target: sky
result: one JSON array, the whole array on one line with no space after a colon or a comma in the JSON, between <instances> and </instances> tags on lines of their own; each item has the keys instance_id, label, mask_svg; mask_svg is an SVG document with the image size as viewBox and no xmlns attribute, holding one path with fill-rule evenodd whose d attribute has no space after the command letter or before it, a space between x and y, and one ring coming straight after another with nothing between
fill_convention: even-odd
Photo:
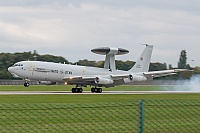
<instances>
[{"instance_id":1,"label":"sky","mask_svg":"<svg viewBox=\"0 0 200 133\"><path fill-rule=\"evenodd\" d=\"M40 54L50 54L58 56L62 56L71 62L76 62L84 59L100 61L106 58L102 55L98 55L91 53L91 49L101 47L117 47L129 50L129 53L125 55L120 55L115 58L118 60L131 60L136 61L144 48L143 44L149 44L154 45L154 48L151 61L170 64L176 68L181 50L186 50L188 59L187 62L192 66L200 66L200 0L125 0L56 0L0 0L0 52L5 53L25 52L35 50Z\"/></svg>"}]
</instances>

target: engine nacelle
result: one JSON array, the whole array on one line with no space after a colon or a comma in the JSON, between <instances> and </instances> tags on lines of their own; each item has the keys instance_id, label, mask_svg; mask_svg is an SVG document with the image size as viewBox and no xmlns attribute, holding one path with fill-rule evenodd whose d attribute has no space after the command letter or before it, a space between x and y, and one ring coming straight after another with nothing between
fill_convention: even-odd
<instances>
[{"instance_id":1,"label":"engine nacelle","mask_svg":"<svg viewBox=\"0 0 200 133\"><path fill-rule=\"evenodd\" d=\"M55 85L56 83L57 82L47 81L39 81L38 83L42 85Z\"/></svg>"},{"instance_id":2,"label":"engine nacelle","mask_svg":"<svg viewBox=\"0 0 200 133\"><path fill-rule=\"evenodd\" d=\"M143 76L133 75L129 75L129 80L136 82L146 81L147 79L147 78Z\"/></svg>"},{"instance_id":3,"label":"engine nacelle","mask_svg":"<svg viewBox=\"0 0 200 133\"><path fill-rule=\"evenodd\" d=\"M96 84L105 84L103 85L109 84L113 84L115 82L111 79L109 79L100 77L96 77L94 81Z\"/></svg>"}]
</instances>

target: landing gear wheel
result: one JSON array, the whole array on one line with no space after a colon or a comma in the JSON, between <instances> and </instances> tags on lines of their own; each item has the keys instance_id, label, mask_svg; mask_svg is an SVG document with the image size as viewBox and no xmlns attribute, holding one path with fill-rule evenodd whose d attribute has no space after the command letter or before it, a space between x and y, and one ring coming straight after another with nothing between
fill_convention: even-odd
<instances>
[{"instance_id":1,"label":"landing gear wheel","mask_svg":"<svg viewBox=\"0 0 200 133\"><path fill-rule=\"evenodd\" d=\"M98 88L93 89L95 90L95 93L98 93Z\"/></svg>"},{"instance_id":2,"label":"landing gear wheel","mask_svg":"<svg viewBox=\"0 0 200 133\"><path fill-rule=\"evenodd\" d=\"M73 88L75 89L75 93L79 93L79 88Z\"/></svg>"},{"instance_id":3,"label":"landing gear wheel","mask_svg":"<svg viewBox=\"0 0 200 133\"><path fill-rule=\"evenodd\" d=\"M95 88L91 88L91 92L94 93L95 92Z\"/></svg>"},{"instance_id":4,"label":"landing gear wheel","mask_svg":"<svg viewBox=\"0 0 200 133\"><path fill-rule=\"evenodd\" d=\"M98 88L98 93L102 93L102 88Z\"/></svg>"},{"instance_id":5,"label":"landing gear wheel","mask_svg":"<svg viewBox=\"0 0 200 133\"><path fill-rule=\"evenodd\" d=\"M29 83L25 82L24 85L25 87L29 87Z\"/></svg>"},{"instance_id":6,"label":"landing gear wheel","mask_svg":"<svg viewBox=\"0 0 200 133\"><path fill-rule=\"evenodd\" d=\"M79 93L82 93L83 91L83 89L81 88L79 88Z\"/></svg>"}]
</instances>

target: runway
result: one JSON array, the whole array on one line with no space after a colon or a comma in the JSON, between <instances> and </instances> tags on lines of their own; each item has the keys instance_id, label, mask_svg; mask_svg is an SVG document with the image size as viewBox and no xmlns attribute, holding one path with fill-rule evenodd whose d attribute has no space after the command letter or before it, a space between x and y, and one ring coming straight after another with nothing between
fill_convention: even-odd
<instances>
[{"instance_id":1,"label":"runway","mask_svg":"<svg viewBox=\"0 0 200 133\"><path fill-rule=\"evenodd\" d=\"M89 91L85 91L82 93L73 93L70 91L2 91L1 90L0 95L80 95L87 94L85 95L92 94L96 95L109 94L136 94L134 95L141 94L200 94L200 91L105 91L101 93L92 93Z\"/></svg>"}]
</instances>

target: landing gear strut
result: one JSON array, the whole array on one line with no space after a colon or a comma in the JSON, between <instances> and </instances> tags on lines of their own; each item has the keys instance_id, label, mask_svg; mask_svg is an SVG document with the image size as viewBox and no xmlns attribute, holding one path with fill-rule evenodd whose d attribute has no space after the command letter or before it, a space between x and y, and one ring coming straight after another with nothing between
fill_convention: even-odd
<instances>
[{"instance_id":1,"label":"landing gear strut","mask_svg":"<svg viewBox=\"0 0 200 133\"><path fill-rule=\"evenodd\" d=\"M72 93L82 93L83 91L83 89L81 88L72 88Z\"/></svg>"},{"instance_id":2,"label":"landing gear strut","mask_svg":"<svg viewBox=\"0 0 200 133\"><path fill-rule=\"evenodd\" d=\"M102 88L98 88L94 87L96 88L91 88L91 92L94 93L102 93Z\"/></svg>"}]
</instances>

